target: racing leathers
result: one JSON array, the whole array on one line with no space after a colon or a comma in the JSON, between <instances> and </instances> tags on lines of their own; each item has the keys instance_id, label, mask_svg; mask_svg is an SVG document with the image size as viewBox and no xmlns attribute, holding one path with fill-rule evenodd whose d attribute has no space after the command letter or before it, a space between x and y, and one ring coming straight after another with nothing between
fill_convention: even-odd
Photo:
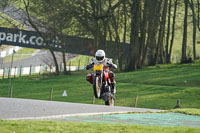
<instances>
[{"instance_id":1,"label":"racing leathers","mask_svg":"<svg viewBox=\"0 0 200 133\"><path fill-rule=\"evenodd\" d=\"M86 67L85 66L86 70L90 70L89 69L94 67L94 64L98 64L100 63L104 65L106 67L117 69L117 65L112 62L112 59L108 58L105 58L103 61L99 62L96 58L92 58L89 63ZM109 76L111 83L111 91L112 93L116 93L116 87L115 74L111 71L109 69L108 74L109 72ZM86 80L92 84L93 84L93 72L92 74L88 74L86 78Z\"/></svg>"}]
</instances>

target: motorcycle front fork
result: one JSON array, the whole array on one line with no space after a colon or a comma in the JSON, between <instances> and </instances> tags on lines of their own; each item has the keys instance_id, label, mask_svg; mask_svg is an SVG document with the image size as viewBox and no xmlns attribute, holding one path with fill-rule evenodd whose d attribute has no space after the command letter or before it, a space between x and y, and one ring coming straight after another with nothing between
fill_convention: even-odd
<instances>
[{"instance_id":1,"label":"motorcycle front fork","mask_svg":"<svg viewBox=\"0 0 200 133\"><path fill-rule=\"evenodd\" d=\"M114 93L111 92L111 87L107 85L104 89L101 94L101 99L105 100L103 101L109 101L107 100L111 97L115 99Z\"/></svg>"}]
</instances>

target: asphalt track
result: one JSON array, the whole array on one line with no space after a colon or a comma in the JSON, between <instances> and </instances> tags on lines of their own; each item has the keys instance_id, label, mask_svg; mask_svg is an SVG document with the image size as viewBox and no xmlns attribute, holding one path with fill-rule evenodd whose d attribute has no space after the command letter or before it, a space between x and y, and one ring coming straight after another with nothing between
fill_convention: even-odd
<instances>
[{"instance_id":1,"label":"asphalt track","mask_svg":"<svg viewBox=\"0 0 200 133\"><path fill-rule=\"evenodd\" d=\"M48 101L36 100L27 99L9 98L0 98L0 119L15 120L37 119L56 118L60 118L70 116L92 115L103 114L121 113L136 112L159 112L163 110L151 109L138 108L124 107L117 107L119 106L111 107L102 105L86 104L73 103L65 102Z\"/></svg>"}]
</instances>

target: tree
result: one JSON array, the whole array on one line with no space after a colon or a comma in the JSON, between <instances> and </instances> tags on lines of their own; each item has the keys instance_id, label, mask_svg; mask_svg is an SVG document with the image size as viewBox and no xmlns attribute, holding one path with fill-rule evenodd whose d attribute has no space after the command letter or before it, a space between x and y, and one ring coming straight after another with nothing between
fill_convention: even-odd
<instances>
[{"instance_id":1,"label":"tree","mask_svg":"<svg viewBox=\"0 0 200 133\"><path fill-rule=\"evenodd\" d=\"M168 51L169 47L169 42L170 32L170 28L171 24L170 26L171 22L171 10L172 2L173 1L169 0L168 16L168 21L167 30L166 43L165 48L165 52L166 56L165 54L166 63L169 63L169 58L168 60L169 55L169 51L168 53L169 49Z\"/></svg>"},{"instance_id":2,"label":"tree","mask_svg":"<svg viewBox=\"0 0 200 133\"><path fill-rule=\"evenodd\" d=\"M0 18L3 18L1 19L6 20L2 23L1 24L4 25L3 23L5 22L7 23L12 27L18 29L22 28L22 24L21 23L17 24L19 23L14 23L14 20L8 17L9 15L10 14L14 12L18 12L20 10L15 8L14 9L11 5L10 7L10 2L15 2L15 0L1 0L0 3L0 10L1 8ZM8 9L12 9L13 10L8 10Z\"/></svg>"},{"instance_id":3,"label":"tree","mask_svg":"<svg viewBox=\"0 0 200 133\"><path fill-rule=\"evenodd\" d=\"M169 47L168 49L169 45L169 41L170 31L171 17L171 10L172 2L173 1L169 0L169 4L168 13L168 22L167 31L166 44L165 52L166 56L165 54L166 60L166 62L169 63L168 56L169 58L169 52L168 51Z\"/></svg>"},{"instance_id":4,"label":"tree","mask_svg":"<svg viewBox=\"0 0 200 133\"><path fill-rule=\"evenodd\" d=\"M168 50L168 38L169 40L168 36L167 38L166 41L167 39L166 50L166 63L170 63L171 61L171 56L173 44L174 40L175 30L176 17L176 13L177 9L178 0L175 0L174 5L173 21L172 26L172 31L171 36L170 47ZM168 28L170 28L170 24L169 26L170 22L168 17ZM171 10L170 12L169 10L169 16L170 14ZM168 29L168 35L169 33L170 29L169 31Z\"/></svg>"},{"instance_id":5,"label":"tree","mask_svg":"<svg viewBox=\"0 0 200 133\"><path fill-rule=\"evenodd\" d=\"M117 13L119 17L119 20L121 16L121 25L119 26L118 27L119 30L121 26L123 29L120 30L123 30L123 37L122 41L123 39L122 43L123 41L124 45L127 41L127 35L128 31L127 26L128 28L128 21L127 23L128 19L128 13L129 13L127 8L128 8L126 0L125 2L124 0L122 8L122 12L121 13ZM124 46L122 46L119 48L118 49L119 52L118 52L120 55L118 60L119 64L120 71L122 71L126 68L123 67L124 62L125 63L127 62L123 60L125 59L123 59L125 54L124 53L121 49L123 49L122 47ZM119 34L118 36L120 36Z\"/></svg>"},{"instance_id":6,"label":"tree","mask_svg":"<svg viewBox=\"0 0 200 133\"><path fill-rule=\"evenodd\" d=\"M5 8L8 4L8 0L1 0L0 3L0 8Z\"/></svg>"},{"instance_id":7,"label":"tree","mask_svg":"<svg viewBox=\"0 0 200 133\"><path fill-rule=\"evenodd\" d=\"M130 15L129 12L130 8L128 8L128 2L124 0L124 2L120 4L116 10L114 10L110 18L107 18L108 23L107 26L109 36L107 36L108 39L106 40L110 40L118 43L120 42L127 43L127 34L129 33L128 26L128 22L127 22L129 18L127 17ZM123 45L123 43L121 46L115 47L111 49L112 53L116 53L118 54L118 58L114 58L114 61L118 60L119 68L122 72L125 68L125 65L122 65L126 63L126 60L124 60L125 56ZM123 33L123 38L122 36Z\"/></svg>"},{"instance_id":8,"label":"tree","mask_svg":"<svg viewBox=\"0 0 200 133\"><path fill-rule=\"evenodd\" d=\"M140 56L141 60L139 65L140 65L141 68L145 63L147 55L147 53L149 45L149 39L151 35L148 36L148 39L146 39L147 34L151 31L152 28L150 28L152 27L147 25L150 24L151 20L148 18L150 18L149 15L153 12L150 12L150 8L148 8L150 5L149 1L144 1L144 6L143 15L142 22L140 27L141 31L141 37L140 41L141 47L141 54Z\"/></svg>"},{"instance_id":9,"label":"tree","mask_svg":"<svg viewBox=\"0 0 200 133\"><path fill-rule=\"evenodd\" d=\"M116 2L116 0L109 0L105 1L101 0L72 0L73 12L74 19L75 18L80 24L82 26L81 29L84 34L85 32L87 36L95 38L94 39L94 45L95 43L94 49L96 50L100 48L104 48L105 46L107 35L109 26L108 28L109 19L113 26L115 23L115 21L110 19L113 17L113 13L124 1L125 0L120 0ZM112 36L111 34L110 38Z\"/></svg>"},{"instance_id":10,"label":"tree","mask_svg":"<svg viewBox=\"0 0 200 133\"><path fill-rule=\"evenodd\" d=\"M72 11L75 19L80 25L80 30L79 35L86 37L94 38L93 48L95 52L98 49L103 49L107 52L116 53L118 53L118 58L114 58L114 61L118 60L119 66L122 71L123 67L122 69L123 57L123 46L121 46L121 48L114 47L110 49L108 49L107 41L111 40L109 41L119 42L123 39L120 38L120 33L121 33L123 26L124 28L124 38L126 41L126 37L127 31L126 32L127 26L122 24L124 24L122 17L123 19L124 15L126 20L127 18L127 13L128 13L127 9L124 9L124 5L126 7L127 3L126 0L105 0L107 1L99 0L74 0L71 2L74 10Z\"/></svg>"},{"instance_id":11,"label":"tree","mask_svg":"<svg viewBox=\"0 0 200 133\"><path fill-rule=\"evenodd\" d=\"M26 1L27 0L23 0L26 14L28 19L28 21L32 27L36 30L44 40L44 41L46 44L49 50L52 55L54 62L54 64L56 68L56 74L59 75L59 69L58 64L56 59L55 54L52 47L51 46L49 41L49 37L50 39L52 35L51 36L49 32L48 34L48 27L45 27L48 25L41 24L42 22L41 20L38 24L38 21L33 21L35 20L31 17L30 13L29 9L30 11L30 8L34 8L35 7L30 7L30 0ZM35 4L39 4L37 3L43 4L39 2L41 1L35 1ZM33 11L37 11L39 10L35 10Z\"/></svg>"},{"instance_id":12,"label":"tree","mask_svg":"<svg viewBox=\"0 0 200 133\"><path fill-rule=\"evenodd\" d=\"M149 65L155 65L155 61L156 47L157 47L156 42L156 38L159 24L162 1L155 0L149 1L139 1L135 0L137 1L130 1L131 15L131 23L130 42L130 46L128 55L129 59L127 59L126 67L126 71L131 71L141 67L145 64L146 60L147 60Z\"/></svg>"},{"instance_id":13,"label":"tree","mask_svg":"<svg viewBox=\"0 0 200 133\"><path fill-rule=\"evenodd\" d=\"M187 41L187 24L188 10L188 0L184 0L185 10L184 23L183 30L184 28L183 34L182 49L181 63L186 63L187 61L186 51Z\"/></svg>"},{"instance_id":14,"label":"tree","mask_svg":"<svg viewBox=\"0 0 200 133\"><path fill-rule=\"evenodd\" d=\"M195 61L196 58L196 31L197 27L196 18L196 13L195 12L193 0L191 0L191 3L189 0L189 4L192 11L193 25L193 57Z\"/></svg>"},{"instance_id":15,"label":"tree","mask_svg":"<svg viewBox=\"0 0 200 133\"><path fill-rule=\"evenodd\" d=\"M140 38L139 33L140 21L142 20L140 19L141 13L141 1L139 0L134 0L136 1L132 1L129 3L131 8L131 25L130 40L129 57L128 61L127 59L126 69L127 71L131 71L137 69L139 61L139 36Z\"/></svg>"},{"instance_id":16,"label":"tree","mask_svg":"<svg viewBox=\"0 0 200 133\"><path fill-rule=\"evenodd\" d=\"M162 14L162 18L161 19L159 32L158 41L156 51L155 58L155 62L154 65L155 63L156 65L158 58L160 63L164 63L164 53L163 55L164 51L163 45L163 41L165 34L165 28L166 20L167 10L168 0L165 0L164 2ZM171 2L170 0L170 4L171 6ZM171 10L170 8L169 10ZM159 58L158 56L159 54Z\"/></svg>"},{"instance_id":17,"label":"tree","mask_svg":"<svg viewBox=\"0 0 200 133\"><path fill-rule=\"evenodd\" d=\"M149 3L149 7L148 7L149 9L148 22L149 20L148 25L148 29L147 34L148 32L147 45L147 55L148 65L151 65L152 66L156 64L155 60L156 50L156 37L158 30L158 29L160 18L161 12L160 14L162 7L161 9L162 1L156 0L152 0L154 1L148 1L152 3Z\"/></svg>"},{"instance_id":18,"label":"tree","mask_svg":"<svg viewBox=\"0 0 200 133\"><path fill-rule=\"evenodd\" d=\"M198 12L197 25L199 32L200 30L200 4L199 0L197 0Z\"/></svg>"},{"instance_id":19,"label":"tree","mask_svg":"<svg viewBox=\"0 0 200 133\"><path fill-rule=\"evenodd\" d=\"M51 37L51 40L56 40L59 38L60 41L54 42L53 41L54 45L58 45L61 46L63 56L64 72L65 73L67 73L66 68L65 50L66 48L66 41L64 37L65 33L63 32L65 31L71 27L71 23L72 17L69 10L64 6L62 5L69 5L68 3L62 0L53 1L43 0L23 0L24 2L25 7L25 11L27 15L28 20L32 27L43 37L46 44L52 55L56 69L56 74L59 74L59 68L57 60L53 49L51 46L52 42L50 39ZM37 20L33 18L34 17L29 14L36 14L39 16Z\"/></svg>"},{"instance_id":20,"label":"tree","mask_svg":"<svg viewBox=\"0 0 200 133\"><path fill-rule=\"evenodd\" d=\"M106 50L106 54L109 51L117 53L119 56L113 60L118 61L120 69L121 70L131 71L142 67L145 65L155 65L158 63L170 63L170 60L173 48L173 44L175 36L175 30L177 27L176 19L178 0L125 0L59 0L55 1L43 0L22 0L30 3L27 9L30 23L32 22L33 27L44 36L46 35L46 41L49 41L47 35L54 39L57 35L61 41L59 44L62 48L64 66L65 64L65 58L66 40L59 36L72 35L84 37L94 38L94 42L90 42L90 48L95 49L93 50L102 49ZM200 19L199 15L200 13L199 5L199 0L195 1L191 0L184 0L185 6L184 29L182 47L182 63L187 61L186 48L187 48L188 6L189 5L193 15L193 53L195 59L196 57L195 45L196 35L195 26L200 29L199 23ZM124 52L124 46L110 48L107 44L108 40L116 42L130 43L128 51ZM48 49L51 49L50 44ZM177 16L183 16L182 14ZM108 46L110 50L107 50ZM173 10L173 15L171 14ZM52 51L52 56L54 51ZM125 59L124 57L129 57ZM198 12L194 11L198 10Z\"/></svg>"}]
</instances>

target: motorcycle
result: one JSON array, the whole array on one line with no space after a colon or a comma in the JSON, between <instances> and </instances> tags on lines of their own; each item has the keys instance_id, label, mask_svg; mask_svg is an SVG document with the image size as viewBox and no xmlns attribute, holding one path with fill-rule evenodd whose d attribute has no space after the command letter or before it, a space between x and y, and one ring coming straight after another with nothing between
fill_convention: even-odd
<instances>
[{"instance_id":1,"label":"motorcycle","mask_svg":"<svg viewBox=\"0 0 200 133\"><path fill-rule=\"evenodd\" d=\"M105 105L114 106L114 94L111 93L111 82L110 80L108 70L109 72L109 67L105 66L102 64L95 64L93 68L94 72L93 77L93 85L94 95L96 98L103 99L105 101Z\"/></svg>"}]
</instances>

